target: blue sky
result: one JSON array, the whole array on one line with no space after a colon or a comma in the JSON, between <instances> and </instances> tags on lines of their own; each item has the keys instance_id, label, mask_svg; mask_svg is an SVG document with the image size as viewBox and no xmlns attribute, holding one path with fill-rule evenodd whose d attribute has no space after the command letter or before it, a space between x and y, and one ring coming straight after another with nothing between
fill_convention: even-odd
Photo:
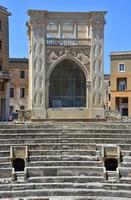
<instances>
[{"instance_id":1,"label":"blue sky","mask_svg":"<svg viewBox=\"0 0 131 200\"><path fill-rule=\"evenodd\" d=\"M110 60L109 55L111 51L131 51L131 0L0 0L0 5L7 7L12 14L10 18L9 25L10 31L9 35L10 39L10 57L28 57L28 40L26 32L27 30L25 24L28 20L27 9L37 9L53 11L80 11L80 12L84 11L88 12L89 11L108 11L106 18L107 23L106 23L105 27L104 58L104 69L105 73L110 73Z\"/></svg>"}]
</instances>

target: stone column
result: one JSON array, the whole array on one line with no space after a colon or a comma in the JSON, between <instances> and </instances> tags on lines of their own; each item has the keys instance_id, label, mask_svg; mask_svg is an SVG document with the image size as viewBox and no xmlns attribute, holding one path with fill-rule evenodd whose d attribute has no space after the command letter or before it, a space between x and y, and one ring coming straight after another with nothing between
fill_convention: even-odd
<instances>
[{"instance_id":1,"label":"stone column","mask_svg":"<svg viewBox=\"0 0 131 200\"><path fill-rule=\"evenodd\" d=\"M89 25L86 25L86 39L90 38L89 37Z\"/></svg>"},{"instance_id":2,"label":"stone column","mask_svg":"<svg viewBox=\"0 0 131 200\"><path fill-rule=\"evenodd\" d=\"M58 38L61 38L62 36L62 26L60 22L58 25Z\"/></svg>"},{"instance_id":3,"label":"stone column","mask_svg":"<svg viewBox=\"0 0 131 200\"><path fill-rule=\"evenodd\" d=\"M76 22L74 25L74 38L77 39L78 37L78 24Z\"/></svg>"},{"instance_id":4,"label":"stone column","mask_svg":"<svg viewBox=\"0 0 131 200\"><path fill-rule=\"evenodd\" d=\"M91 97L92 95L91 102L91 118L104 118L104 114L103 101L104 101L103 96L104 76L103 57L103 53L104 29L104 18L100 18L100 20L98 15L98 18L92 16L91 23L92 27L91 38L92 42L91 49L91 87Z\"/></svg>"},{"instance_id":5,"label":"stone column","mask_svg":"<svg viewBox=\"0 0 131 200\"><path fill-rule=\"evenodd\" d=\"M31 28L31 34L30 43L31 49L29 61L30 68L29 77L29 89L30 103L30 107L32 111L32 119L44 119L46 118L45 91L45 37L46 31L45 24L42 22L36 19L37 20L32 21Z\"/></svg>"}]
</instances>

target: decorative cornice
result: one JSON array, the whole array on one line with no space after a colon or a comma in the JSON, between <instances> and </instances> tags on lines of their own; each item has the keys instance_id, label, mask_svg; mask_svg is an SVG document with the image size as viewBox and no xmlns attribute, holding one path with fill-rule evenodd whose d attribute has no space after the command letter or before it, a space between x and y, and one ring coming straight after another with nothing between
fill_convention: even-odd
<instances>
[{"instance_id":1,"label":"decorative cornice","mask_svg":"<svg viewBox=\"0 0 131 200\"><path fill-rule=\"evenodd\" d=\"M93 20L103 23L105 23L104 17L107 12L105 11L89 12L52 12L45 10L28 10L28 15L33 19L37 19L42 20L44 18L48 20L49 19L59 19L60 21L64 20L65 22L65 20L74 19L76 20L77 17L77 21L82 20L82 21L84 20L88 20L86 21L90 20L95 21Z\"/></svg>"},{"instance_id":2,"label":"decorative cornice","mask_svg":"<svg viewBox=\"0 0 131 200\"><path fill-rule=\"evenodd\" d=\"M27 63L28 65L28 58L9 58L9 63Z\"/></svg>"},{"instance_id":3,"label":"decorative cornice","mask_svg":"<svg viewBox=\"0 0 131 200\"><path fill-rule=\"evenodd\" d=\"M5 15L10 16L12 14L6 10L8 9L2 6L0 6L0 13L4 14Z\"/></svg>"},{"instance_id":4,"label":"decorative cornice","mask_svg":"<svg viewBox=\"0 0 131 200\"><path fill-rule=\"evenodd\" d=\"M131 51L119 51L117 52L111 52L110 55L110 59L113 60L117 60L130 59L131 61Z\"/></svg>"}]
</instances>

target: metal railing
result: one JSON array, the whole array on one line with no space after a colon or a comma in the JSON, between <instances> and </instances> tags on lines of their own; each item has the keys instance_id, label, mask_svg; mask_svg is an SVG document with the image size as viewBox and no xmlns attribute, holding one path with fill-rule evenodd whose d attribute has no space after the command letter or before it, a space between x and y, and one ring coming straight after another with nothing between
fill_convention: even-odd
<instances>
[{"instance_id":1,"label":"metal railing","mask_svg":"<svg viewBox=\"0 0 131 200\"><path fill-rule=\"evenodd\" d=\"M46 46L83 46L90 45L90 39L71 39L65 38L67 39L63 38L46 38Z\"/></svg>"}]
</instances>

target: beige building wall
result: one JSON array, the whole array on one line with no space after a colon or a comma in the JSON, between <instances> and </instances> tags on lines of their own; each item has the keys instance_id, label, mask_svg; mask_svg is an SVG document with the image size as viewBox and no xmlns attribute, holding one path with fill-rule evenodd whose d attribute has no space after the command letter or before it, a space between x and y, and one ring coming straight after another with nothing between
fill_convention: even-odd
<instances>
[{"instance_id":1,"label":"beige building wall","mask_svg":"<svg viewBox=\"0 0 131 200\"><path fill-rule=\"evenodd\" d=\"M17 112L19 110L27 110L28 108L28 87L29 83L28 74L28 59L24 58L10 58L9 61L9 70L11 75L10 90L10 113L13 112ZM20 91L20 90L24 90L25 91ZM12 89L13 91L13 92L11 91ZM13 94L13 95L11 94L12 92ZM23 96L22 94L23 92ZM24 89L21 89L22 88Z\"/></svg>"},{"instance_id":2,"label":"beige building wall","mask_svg":"<svg viewBox=\"0 0 131 200\"><path fill-rule=\"evenodd\" d=\"M123 116L125 111L121 111L124 109L128 111L128 116L131 117L131 107L130 109L131 101L131 52L126 52L126 51L124 52L113 52L110 54L111 68L111 109L115 111L115 110L119 112L120 112ZM125 103L122 103L123 102Z\"/></svg>"}]
</instances>

